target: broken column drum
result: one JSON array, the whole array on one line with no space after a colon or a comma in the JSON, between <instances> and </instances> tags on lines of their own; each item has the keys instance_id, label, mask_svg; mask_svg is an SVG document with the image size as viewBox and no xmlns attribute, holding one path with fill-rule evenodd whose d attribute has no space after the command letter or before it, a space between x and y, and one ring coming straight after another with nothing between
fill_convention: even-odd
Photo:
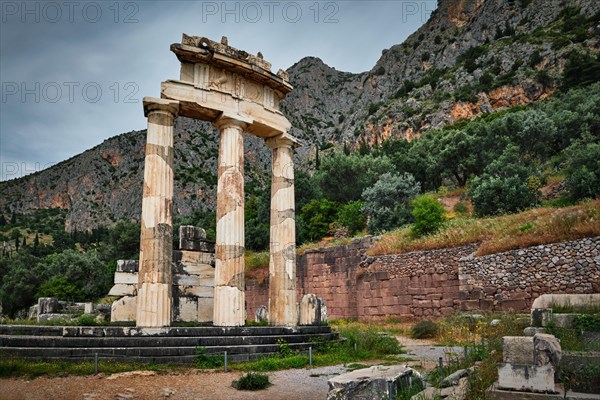
<instances>
[{"instance_id":1,"label":"broken column drum","mask_svg":"<svg viewBox=\"0 0 600 400\"><path fill-rule=\"evenodd\" d=\"M244 271L244 134L251 134L265 139L273 153L273 174L271 212L270 296L269 305L272 325L297 325L295 279L295 231L293 183L293 147L299 143L288 134L291 124L278 109L280 100L292 90L286 71L279 70L277 74L270 72L271 64L265 61L260 53L255 56L229 46L225 37L218 43L203 37L188 36L184 34L181 42L170 46L181 63L180 80L168 80L161 83L161 99L144 98L144 106L148 121L148 138L144 180L144 194L142 208L142 227L137 309L137 325L147 327L169 326L171 321L171 279L173 168L173 121L178 115L211 122L220 132L217 193L217 214L213 324L217 326L239 326L245 324Z\"/></svg>"}]
</instances>

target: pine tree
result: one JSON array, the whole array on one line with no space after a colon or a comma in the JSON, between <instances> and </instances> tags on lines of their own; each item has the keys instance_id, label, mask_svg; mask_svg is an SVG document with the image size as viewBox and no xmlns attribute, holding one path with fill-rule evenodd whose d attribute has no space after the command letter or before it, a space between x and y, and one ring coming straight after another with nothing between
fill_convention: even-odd
<instances>
[{"instance_id":1,"label":"pine tree","mask_svg":"<svg viewBox=\"0 0 600 400\"><path fill-rule=\"evenodd\" d=\"M13 212L11 218L10 222L12 225L16 224L16 216L15 212Z\"/></svg>"},{"instance_id":2,"label":"pine tree","mask_svg":"<svg viewBox=\"0 0 600 400\"><path fill-rule=\"evenodd\" d=\"M5 226L7 222L6 219L3 214L0 214L0 226Z\"/></svg>"},{"instance_id":3,"label":"pine tree","mask_svg":"<svg viewBox=\"0 0 600 400\"><path fill-rule=\"evenodd\" d=\"M26 237L24 235L22 243L22 247L26 247L27 245L26 241Z\"/></svg>"}]
</instances>

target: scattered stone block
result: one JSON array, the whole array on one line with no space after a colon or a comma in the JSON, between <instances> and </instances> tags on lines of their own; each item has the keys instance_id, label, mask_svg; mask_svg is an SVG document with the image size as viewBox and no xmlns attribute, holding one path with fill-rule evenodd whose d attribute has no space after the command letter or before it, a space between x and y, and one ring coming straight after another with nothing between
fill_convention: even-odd
<instances>
[{"instance_id":1,"label":"scattered stone block","mask_svg":"<svg viewBox=\"0 0 600 400\"><path fill-rule=\"evenodd\" d=\"M114 283L117 284L128 284L137 285L138 283L138 274L136 271L135 273L131 272L115 272L114 279Z\"/></svg>"},{"instance_id":2,"label":"scattered stone block","mask_svg":"<svg viewBox=\"0 0 600 400\"><path fill-rule=\"evenodd\" d=\"M449 375L445 378L442 381L440 385L443 388L458 385L460 380L465 377L469 375L472 371L471 369L460 369Z\"/></svg>"},{"instance_id":3,"label":"scattered stone block","mask_svg":"<svg viewBox=\"0 0 600 400\"><path fill-rule=\"evenodd\" d=\"M552 365L548 364L540 366L534 365L518 365L506 363L500 363L498 369L498 388L508 390L537 392L546 393L555 393L555 388L554 377L555 371Z\"/></svg>"},{"instance_id":4,"label":"scattered stone block","mask_svg":"<svg viewBox=\"0 0 600 400\"><path fill-rule=\"evenodd\" d=\"M28 319L36 319L37 321L38 313L38 304L31 306L28 311ZM1 311L0 309L0 313L1 315Z\"/></svg>"},{"instance_id":5,"label":"scattered stone block","mask_svg":"<svg viewBox=\"0 0 600 400\"><path fill-rule=\"evenodd\" d=\"M255 322L260 323L264 322L268 322L269 318L268 308L265 306L261 305L256 311L255 318Z\"/></svg>"},{"instance_id":6,"label":"scattered stone block","mask_svg":"<svg viewBox=\"0 0 600 400\"><path fill-rule=\"evenodd\" d=\"M131 273L138 272L139 270L139 261L137 260L117 260L117 263L116 272L127 272Z\"/></svg>"},{"instance_id":7,"label":"scattered stone block","mask_svg":"<svg viewBox=\"0 0 600 400\"><path fill-rule=\"evenodd\" d=\"M210 241L206 240L206 233L204 229L198 227L190 226L181 226L179 232L180 236L180 240L179 245L180 250L196 251L205 252L214 252L214 243Z\"/></svg>"},{"instance_id":8,"label":"scattered stone block","mask_svg":"<svg viewBox=\"0 0 600 400\"><path fill-rule=\"evenodd\" d=\"M397 392L400 387L409 387L421 380L420 375L414 369L404 366L397 365L393 366L374 366L369 368L361 369L337 376L328 381L329 389L327 400L356 400L379 399L386 399L395 398Z\"/></svg>"},{"instance_id":9,"label":"scattered stone block","mask_svg":"<svg viewBox=\"0 0 600 400\"><path fill-rule=\"evenodd\" d=\"M533 337L535 334L540 333L545 333L545 328L537 327L528 327L524 328L524 335L527 336Z\"/></svg>"},{"instance_id":10,"label":"scattered stone block","mask_svg":"<svg viewBox=\"0 0 600 400\"><path fill-rule=\"evenodd\" d=\"M534 364L538 366L543 366L548 364L552 365L553 369L558 373L560 366L561 355L562 353L560 343L557 338L552 335L540 333L533 336L534 350Z\"/></svg>"},{"instance_id":11,"label":"scattered stone block","mask_svg":"<svg viewBox=\"0 0 600 400\"><path fill-rule=\"evenodd\" d=\"M134 321L136 317L137 297L133 296L125 296L120 299L113 302L111 308L111 322L122 321Z\"/></svg>"},{"instance_id":12,"label":"scattered stone block","mask_svg":"<svg viewBox=\"0 0 600 400\"><path fill-rule=\"evenodd\" d=\"M51 314L60 312L61 307L58 299L51 297L42 297L38 299L38 314Z\"/></svg>"},{"instance_id":13,"label":"scattered stone block","mask_svg":"<svg viewBox=\"0 0 600 400\"><path fill-rule=\"evenodd\" d=\"M131 284L125 284L119 283L121 284L115 284L110 290L108 294L110 296L135 296L137 293L137 285Z\"/></svg>"},{"instance_id":14,"label":"scattered stone block","mask_svg":"<svg viewBox=\"0 0 600 400\"><path fill-rule=\"evenodd\" d=\"M534 341L533 337L517 336L505 336L503 339L503 359L504 363L508 363L516 365L534 365Z\"/></svg>"},{"instance_id":15,"label":"scattered stone block","mask_svg":"<svg viewBox=\"0 0 600 400\"><path fill-rule=\"evenodd\" d=\"M299 317L299 321L300 325L320 325L322 321L322 300L313 294L307 294L303 296L300 304Z\"/></svg>"}]
</instances>

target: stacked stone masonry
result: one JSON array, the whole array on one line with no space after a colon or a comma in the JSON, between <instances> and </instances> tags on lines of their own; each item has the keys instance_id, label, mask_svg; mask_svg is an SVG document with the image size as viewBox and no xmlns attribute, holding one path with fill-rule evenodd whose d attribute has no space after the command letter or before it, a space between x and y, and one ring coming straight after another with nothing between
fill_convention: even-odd
<instances>
[{"instance_id":1,"label":"stacked stone masonry","mask_svg":"<svg viewBox=\"0 0 600 400\"><path fill-rule=\"evenodd\" d=\"M372 243L371 237L358 240L349 245L308 251L297 259L297 299L310 292L327 301L329 319L354 318L361 320L383 320L390 317L421 319L449 314L456 311L510 310L528 312L534 299L544 293L600 293L600 236L573 241L538 246L479 257L474 256L477 244L449 249L411 252L404 254L368 257L365 253ZM246 285L248 315L254 315L259 305L265 305L268 298L268 282L249 280Z\"/></svg>"}]
</instances>

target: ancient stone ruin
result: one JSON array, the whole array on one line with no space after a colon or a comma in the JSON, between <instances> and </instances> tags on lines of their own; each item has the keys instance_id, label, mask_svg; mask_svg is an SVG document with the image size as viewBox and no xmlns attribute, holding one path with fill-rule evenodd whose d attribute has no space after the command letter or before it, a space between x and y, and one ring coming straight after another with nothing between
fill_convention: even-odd
<instances>
[{"instance_id":1,"label":"ancient stone ruin","mask_svg":"<svg viewBox=\"0 0 600 400\"><path fill-rule=\"evenodd\" d=\"M217 193L217 213L214 303L212 322L217 326L240 326L245 324L244 269L244 133L261 137L272 150L272 182L269 293L269 321L271 325L295 325L297 321L295 279L295 216L293 158L292 148L299 143L288 134L291 124L278 109L280 100L292 90L287 74L281 70L276 74L270 71L271 66L259 52L256 56L229 46L225 37L218 43L203 37L188 36L184 34L181 43L172 44L171 48L181 63L180 79L161 82L161 98L144 98L144 112L148 119L141 225L141 241L136 310L136 324L141 327L169 327L173 319L172 268L173 136L174 119L179 115L211 122L220 132Z\"/></svg>"},{"instance_id":2,"label":"ancient stone ruin","mask_svg":"<svg viewBox=\"0 0 600 400\"><path fill-rule=\"evenodd\" d=\"M207 322L212 321L215 266L214 242L207 240L204 229L191 226L181 226L179 230L179 249L173 251L173 258L171 266L171 274L173 279L172 300L172 321L185 322ZM111 314L111 322L135 321L136 317L137 292L139 277L139 262L135 260L118 260L114 280L114 285L109 292L109 296L120 296L112 303Z\"/></svg>"}]
</instances>

